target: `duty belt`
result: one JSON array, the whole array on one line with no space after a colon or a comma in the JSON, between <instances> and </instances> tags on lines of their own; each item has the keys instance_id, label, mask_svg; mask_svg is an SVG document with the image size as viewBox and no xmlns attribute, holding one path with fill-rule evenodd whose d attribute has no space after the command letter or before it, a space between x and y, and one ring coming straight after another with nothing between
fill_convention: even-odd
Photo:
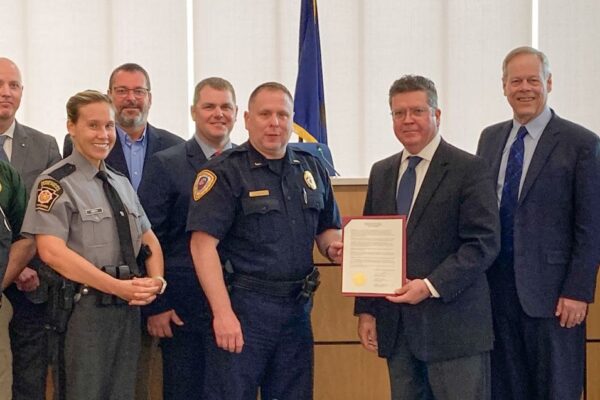
<instances>
[{"instance_id":1,"label":"duty belt","mask_svg":"<svg viewBox=\"0 0 600 400\"><path fill-rule=\"evenodd\" d=\"M297 300L309 300L317 289L319 285L319 272L315 267L304 279L294 281L272 281L259 279L248 275L237 273L227 273L227 283L229 286L236 287L263 294L279 297L296 297Z\"/></svg>"},{"instance_id":2,"label":"duty belt","mask_svg":"<svg viewBox=\"0 0 600 400\"><path fill-rule=\"evenodd\" d=\"M126 305L128 302L114 295L109 294L90 287L86 285L82 285L74 297L75 302L78 302L82 296L93 296L96 300L96 305L100 306L121 305ZM124 280L132 279L132 274L128 265L120 265L118 266L104 266L99 268L100 270L117 279Z\"/></svg>"}]
</instances>

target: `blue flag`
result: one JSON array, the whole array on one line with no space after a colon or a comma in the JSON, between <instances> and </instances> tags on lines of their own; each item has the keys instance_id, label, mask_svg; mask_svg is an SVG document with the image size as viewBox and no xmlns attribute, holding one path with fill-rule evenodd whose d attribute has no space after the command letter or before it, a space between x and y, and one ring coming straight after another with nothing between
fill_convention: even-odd
<instances>
[{"instance_id":1,"label":"blue flag","mask_svg":"<svg viewBox=\"0 0 600 400\"><path fill-rule=\"evenodd\" d=\"M298 136L307 142L317 142L327 144L327 136L325 110L323 80L317 6L317 0L302 0L300 25L299 46L299 59L298 72L295 91L294 114L294 130Z\"/></svg>"}]
</instances>

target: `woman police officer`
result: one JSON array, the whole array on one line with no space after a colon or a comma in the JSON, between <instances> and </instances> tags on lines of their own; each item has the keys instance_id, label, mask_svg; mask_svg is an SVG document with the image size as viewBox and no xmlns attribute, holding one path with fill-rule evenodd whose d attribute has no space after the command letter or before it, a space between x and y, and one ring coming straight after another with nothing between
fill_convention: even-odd
<instances>
[{"instance_id":1,"label":"woman police officer","mask_svg":"<svg viewBox=\"0 0 600 400\"><path fill-rule=\"evenodd\" d=\"M67 103L67 127L75 148L71 155L38 176L28 207L22 231L35 236L38 252L43 261L64 277L76 283L73 309L67 327L64 351L67 399L133 399L138 355L140 347L140 311L138 306L151 303L164 287L162 252L158 241L133 189L127 178L107 168L104 162L116 140L114 113L110 98L96 91L88 90L72 96ZM127 250L137 255L143 243L149 247L151 254L145 263L149 277L128 279L136 273L127 261ZM115 212L114 197L111 203L111 189L120 200L121 208ZM125 221L117 222L119 213ZM129 229L122 228L128 221Z\"/></svg>"}]
</instances>

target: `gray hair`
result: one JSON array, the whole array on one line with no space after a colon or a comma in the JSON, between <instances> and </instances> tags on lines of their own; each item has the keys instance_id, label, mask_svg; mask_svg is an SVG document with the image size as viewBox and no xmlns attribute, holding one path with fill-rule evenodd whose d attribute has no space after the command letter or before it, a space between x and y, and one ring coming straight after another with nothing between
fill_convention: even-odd
<instances>
[{"instance_id":1,"label":"gray hair","mask_svg":"<svg viewBox=\"0 0 600 400\"><path fill-rule=\"evenodd\" d=\"M542 73L544 79L548 79L551 73L550 68L549 62L547 56L541 51L529 46L521 46L523 47L518 47L510 51L505 57L503 61L502 68L502 77L503 83L506 79L507 75L507 67L510 61L517 56L523 54L530 54L535 56L539 59L542 66Z\"/></svg>"}]
</instances>

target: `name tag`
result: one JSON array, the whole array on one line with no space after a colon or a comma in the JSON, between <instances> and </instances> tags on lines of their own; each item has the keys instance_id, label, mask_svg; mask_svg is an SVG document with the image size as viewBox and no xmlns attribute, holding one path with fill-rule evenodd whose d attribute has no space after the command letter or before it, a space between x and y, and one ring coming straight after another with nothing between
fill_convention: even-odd
<instances>
[{"instance_id":1,"label":"name tag","mask_svg":"<svg viewBox=\"0 0 600 400\"><path fill-rule=\"evenodd\" d=\"M94 208L92 209L88 209L84 211L85 215L89 215L87 216L99 214L103 213L103 208Z\"/></svg>"},{"instance_id":2,"label":"name tag","mask_svg":"<svg viewBox=\"0 0 600 400\"><path fill-rule=\"evenodd\" d=\"M269 190L260 190L256 191L253 191L249 192L249 197L253 198L254 197L258 197L269 196L270 194Z\"/></svg>"}]
</instances>

